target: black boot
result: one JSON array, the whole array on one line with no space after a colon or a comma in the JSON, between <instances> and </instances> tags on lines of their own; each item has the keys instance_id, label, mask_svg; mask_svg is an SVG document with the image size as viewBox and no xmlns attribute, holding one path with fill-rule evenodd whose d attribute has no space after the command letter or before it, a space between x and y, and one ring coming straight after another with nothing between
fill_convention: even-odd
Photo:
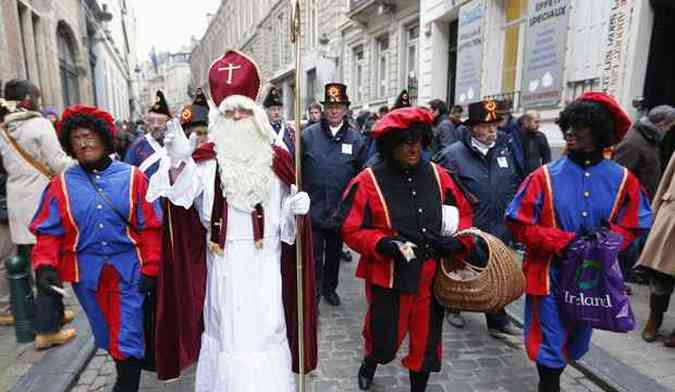
<instances>
[{"instance_id":1,"label":"black boot","mask_svg":"<svg viewBox=\"0 0 675 392\"><path fill-rule=\"evenodd\" d=\"M560 377L564 369L565 368L551 368L544 366L540 364L537 364L537 368L539 375L539 379L538 392L560 392Z\"/></svg>"},{"instance_id":2,"label":"black boot","mask_svg":"<svg viewBox=\"0 0 675 392\"><path fill-rule=\"evenodd\" d=\"M429 378L430 374L429 372L416 372L412 371L409 371L410 379L410 392L425 392Z\"/></svg>"},{"instance_id":3,"label":"black boot","mask_svg":"<svg viewBox=\"0 0 675 392\"><path fill-rule=\"evenodd\" d=\"M375 372L377 368L377 364L372 364L365 360L362 363L358 373L358 385L361 390L368 390L373 380Z\"/></svg>"},{"instance_id":4,"label":"black boot","mask_svg":"<svg viewBox=\"0 0 675 392\"><path fill-rule=\"evenodd\" d=\"M139 388L142 366L142 361L134 358L129 358L131 359L116 361L117 377L113 390L113 392L137 392Z\"/></svg>"}]
</instances>

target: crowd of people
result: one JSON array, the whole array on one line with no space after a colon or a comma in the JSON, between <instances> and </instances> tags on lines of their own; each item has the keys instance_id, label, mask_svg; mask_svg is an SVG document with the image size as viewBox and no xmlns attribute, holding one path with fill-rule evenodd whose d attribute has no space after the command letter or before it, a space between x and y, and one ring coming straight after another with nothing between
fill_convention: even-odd
<instances>
[{"instance_id":1,"label":"crowd of people","mask_svg":"<svg viewBox=\"0 0 675 392\"><path fill-rule=\"evenodd\" d=\"M0 103L2 173L0 187L0 260L17 253L30 260L37 289L33 326L38 350L67 343L75 337L72 312L64 310L62 285L69 282L90 324L97 346L109 352L117 367L116 392L137 392L142 369L156 371L160 380L174 379L196 362L196 391L295 390L294 372L310 372L318 366L317 323L319 300L340 307L339 272L346 245L360 255L355 275L365 281L364 354L356 379L360 390L369 389L379 367L393 361L405 336L411 341L402 365L409 370L411 392L425 391L431 374L441 369L443 319L456 328L466 328L460 309L445 309L434 296L432 287L439 261L472 251L475 244L452 235L473 226L523 252L526 302L524 333L511 323L504 310L486 314L487 332L495 338L523 335L527 353L539 372L539 392L559 392L561 374L569 362L580 358L587 352L593 328L563 322L558 301L560 259L577 239L602 228L622 235L621 269L625 277L634 276L636 266L650 285L650 315L641 335L647 343L655 341L675 285L675 262L669 259L673 228L670 204L675 186L675 163L661 141L675 124L675 108L663 104L633 123L615 99L603 93L587 93L565 106L556 121L567 144L561 157L554 160L537 111L526 111L516 120L503 102L486 99L461 107L436 99L417 107L404 89L392 106L352 113L346 84L325 84L325 100L308 105L301 133L284 118L283 94L274 86L263 92L255 61L242 53L230 50L214 62L209 73L209 98L202 89L174 116L161 90L149 111L136 123L117 119L99 108L76 104L59 113L52 108L40 109L40 90L26 79L7 82ZM0 269L0 325L13 325L6 278ZM298 310L295 239L302 238L304 304ZM294 164L296 144L300 146L302 189L298 192ZM304 336L298 336L299 311L303 313ZM299 339L303 338L304 364L300 364ZM675 348L675 332L665 342Z\"/></svg>"}]
</instances>

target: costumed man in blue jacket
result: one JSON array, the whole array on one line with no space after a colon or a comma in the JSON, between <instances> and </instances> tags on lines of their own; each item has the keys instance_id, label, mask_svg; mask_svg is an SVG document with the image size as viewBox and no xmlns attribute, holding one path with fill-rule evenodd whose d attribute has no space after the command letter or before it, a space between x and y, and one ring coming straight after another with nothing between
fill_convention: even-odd
<instances>
[{"instance_id":1,"label":"costumed man in blue jacket","mask_svg":"<svg viewBox=\"0 0 675 392\"><path fill-rule=\"evenodd\" d=\"M146 134L135 140L129 148L124 158L125 162L138 167L145 175L149 179L158 170L160 160L166 153L163 143L164 135L166 131L166 124L172 116L164 95L159 89L156 94L155 102L147 114L145 119L147 125Z\"/></svg>"},{"instance_id":2,"label":"costumed man in blue jacket","mask_svg":"<svg viewBox=\"0 0 675 392\"><path fill-rule=\"evenodd\" d=\"M492 99L473 103L468 106L469 117L465 124L469 130L461 139L442 150L434 157L435 161L455 175L466 192L472 196L474 216L474 227L491 234L508 244L512 240L504 219L506 209L516 193L520 180L510 147L508 136L497 131L497 125L501 118L497 110L497 105ZM486 314L488 331L493 337L502 338L506 335L520 335L519 331L511 324L504 310L494 314ZM459 312L449 312L448 323L459 328L464 327L464 321Z\"/></svg>"},{"instance_id":3,"label":"costumed man in blue jacket","mask_svg":"<svg viewBox=\"0 0 675 392\"><path fill-rule=\"evenodd\" d=\"M272 86L268 92L263 102L263 106L268 117L271 125L275 132L280 136L291 155L291 157L294 157L294 151L295 129L284 121L283 110L283 100L281 92L278 88Z\"/></svg>"},{"instance_id":4,"label":"costumed man in blue jacket","mask_svg":"<svg viewBox=\"0 0 675 392\"><path fill-rule=\"evenodd\" d=\"M345 118L350 103L346 92L347 86L339 83L330 83L325 86L324 116L320 122L306 128L302 133L303 173L304 187L313 201L310 211L313 230L314 254L316 264L317 296L323 296L331 306L340 306L340 299L337 293L340 260L342 247L342 240L332 216L340 203L342 192L347 185L360 171L365 162L367 153L365 145L359 131L351 127Z\"/></svg>"}]
</instances>

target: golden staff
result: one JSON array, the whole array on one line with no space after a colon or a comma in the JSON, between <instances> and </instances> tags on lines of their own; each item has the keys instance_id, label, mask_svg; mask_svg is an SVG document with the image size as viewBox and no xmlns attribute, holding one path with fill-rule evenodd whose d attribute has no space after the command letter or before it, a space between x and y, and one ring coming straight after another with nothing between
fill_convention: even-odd
<instances>
[{"instance_id":1,"label":"golden staff","mask_svg":"<svg viewBox=\"0 0 675 392\"><path fill-rule=\"evenodd\" d=\"M301 138L302 134L301 125L301 106L300 87L301 59L301 0L291 0L292 17L291 18L291 42L295 44L296 59L295 64L295 111L294 109L295 122L294 159L295 163L296 185L299 192L302 188L301 173L301 157ZM298 363L299 377L298 392L305 392L304 340L304 307L302 233L303 232L302 217L296 217L297 226L296 245L296 276L298 324Z\"/></svg>"}]
</instances>

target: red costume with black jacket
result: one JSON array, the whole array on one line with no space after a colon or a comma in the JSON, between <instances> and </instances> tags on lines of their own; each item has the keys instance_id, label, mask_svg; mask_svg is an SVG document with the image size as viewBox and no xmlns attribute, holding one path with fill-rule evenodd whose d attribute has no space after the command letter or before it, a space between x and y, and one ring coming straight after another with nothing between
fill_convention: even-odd
<instances>
[{"instance_id":1,"label":"red costume with black jacket","mask_svg":"<svg viewBox=\"0 0 675 392\"><path fill-rule=\"evenodd\" d=\"M472 215L469 203L462 192L445 169L431 162L423 161L415 168L403 169L390 160L386 160L361 172L347 187L340 210L343 220L342 235L349 247L362 255L355 275L366 280L366 294L369 306L366 316L363 334L365 339L365 360L374 363L387 363L393 360L400 345L406 334L410 335L410 352L403 360L404 366L415 372L440 371L442 347L441 333L444 310L434 297L432 291L432 283L436 272L438 259L433 256L405 264L384 256L376 250L379 241L385 238L399 235L416 244L418 248L429 247L429 238L440 235L442 222L442 205L453 205L459 210L459 231L472 225ZM403 123L395 129L406 129Z\"/></svg>"}]
</instances>

